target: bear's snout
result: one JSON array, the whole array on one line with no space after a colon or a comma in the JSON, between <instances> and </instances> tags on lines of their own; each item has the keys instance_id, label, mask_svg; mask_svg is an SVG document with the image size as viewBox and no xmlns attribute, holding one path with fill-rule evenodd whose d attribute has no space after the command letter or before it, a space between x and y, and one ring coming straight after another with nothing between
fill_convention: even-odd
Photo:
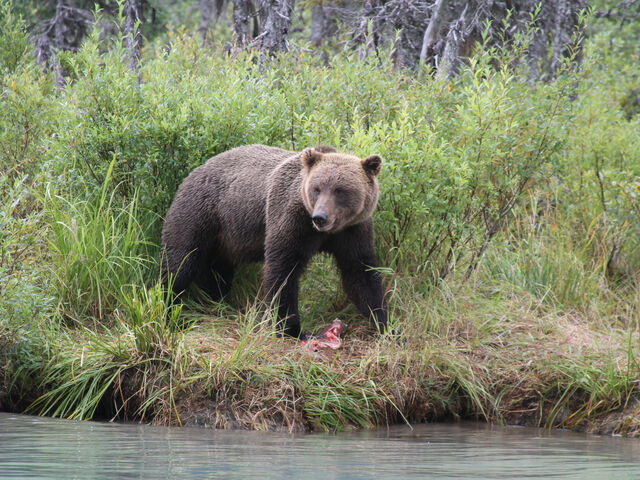
<instances>
[{"instance_id":1,"label":"bear's snout","mask_svg":"<svg viewBox=\"0 0 640 480\"><path fill-rule=\"evenodd\" d=\"M315 228L319 231L323 231L328 229L331 225L327 225L328 219L328 215L325 211L319 210L315 210L312 217L312 222Z\"/></svg>"}]
</instances>

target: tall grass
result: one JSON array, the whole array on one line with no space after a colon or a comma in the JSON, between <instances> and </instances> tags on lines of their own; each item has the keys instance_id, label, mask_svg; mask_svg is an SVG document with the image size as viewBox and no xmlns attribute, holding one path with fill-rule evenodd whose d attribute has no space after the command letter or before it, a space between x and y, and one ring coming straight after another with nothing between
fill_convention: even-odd
<instances>
[{"instance_id":1,"label":"tall grass","mask_svg":"<svg viewBox=\"0 0 640 480\"><path fill-rule=\"evenodd\" d=\"M173 389L169 388L166 398L162 396L167 378L171 382L189 360L184 351L184 333L180 319L181 305L171 305L168 293L158 284L149 290L139 291L132 285L121 311L116 312L114 322L108 330L84 328L68 333L61 331L57 333L55 341L42 364L37 366L38 372L19 369L15 376L26 382L33 376L41 379L37 389L43 393L29 406L28 411L40 414L79 419L91 419L97 414L104 417L139 417L152 416L166 403L173 405Z\"/></svg>"},{"instance_id":2,"label":"tall grass","mask_svg":"<svg viewBox=\"0 0 640 480\"><path fill-rule=\"evenodd\" d=\"M588 313L589 309L603 302L607 289L603 260L590 258L591 244L594 240L595 231L587 239L577 239L567 235L560 226L564 223L560 213L556 212L550 216L538 217L531 215L524 216L515 223L511 235L505 236L502 245L496 245L488 255L483 267L491 277L523 290L544 303L566 311L577 310Z\"/></svg>"},{"instance_id":3,"label":"tall grass","mask_svg":"<svg viewBox=\"0 0 640 480\"><path fill-rule=\"evenodd\" d=\"M146 239L146 226L141 223L146 218L139 213L137 194L125 202L115 196L115 190L110 191L111 172L114 162L112 162L104 181L101 193L97 200L77 200L70 194L58 194L51 185L47 189L43 200L45 211L49 218L52 233L50 243L52 271L54 277L56 296L60 301L63 314L72 319L79 321L89 317L102 321L112 314L123 300L130 301L130 285L144 285L148 273L155 264L150 256L153 244Z\"/></svg>"}]
</instances>

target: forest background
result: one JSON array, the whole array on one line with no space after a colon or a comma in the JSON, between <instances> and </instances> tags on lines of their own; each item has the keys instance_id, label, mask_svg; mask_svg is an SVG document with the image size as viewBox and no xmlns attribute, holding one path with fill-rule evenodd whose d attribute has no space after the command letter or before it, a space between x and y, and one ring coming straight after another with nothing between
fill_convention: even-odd
<instances>
[{"instance_id":1,"label":"forest background","mask_svg":"<svg viewBox=\"0 0 640 480\"><path fill-rule=\"evenodd\" d=\"M256 429L323 430L461 418L640 435L639 355L640 259L640 1L620 1L377 0L351 1L238 0L234 1L82 0L0 1L0 409L81 419L104 418ZM245 268L224 304L201 299L171 306L158 286L159 232L174 191L189 171L217 153L254 142L295 150L324 143L363 157L374 152L384 157L379 206L373 218L393 329L379 337L347 302L331 259L319 256L308 269L300 292L303 329L316 332L337 316L350 325L341 350L309 356L293 340L276 338L269 312L260 301L260 266Z\"/></svg>"}]
</instances>

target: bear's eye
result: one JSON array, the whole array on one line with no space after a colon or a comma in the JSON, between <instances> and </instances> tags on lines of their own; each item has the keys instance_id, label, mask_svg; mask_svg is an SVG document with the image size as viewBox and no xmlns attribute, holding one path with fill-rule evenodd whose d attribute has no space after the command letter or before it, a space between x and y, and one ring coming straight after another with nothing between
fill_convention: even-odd
<instances>
[{"instance_id":1,"label":"bear's eye","mask_svg":"<svg viewBox=\"0 0 640 480\"><path fill-rule=\"evenodd\" d=\"M334 190L334 194L337 196L342 196L346 193L344 189L339 187Z\"/></svg>"},{"instance_id":2,"label":"bear's eye","mask_svg":"<svg viewBox=\"0 0 640 480\"><path fill-rule=\"evenodd\" d=\"M317 186L313 188L313 192L316 196L317 195L319 194L321 189L319 189L321 188Z\"/></svg>"}]
</instances>

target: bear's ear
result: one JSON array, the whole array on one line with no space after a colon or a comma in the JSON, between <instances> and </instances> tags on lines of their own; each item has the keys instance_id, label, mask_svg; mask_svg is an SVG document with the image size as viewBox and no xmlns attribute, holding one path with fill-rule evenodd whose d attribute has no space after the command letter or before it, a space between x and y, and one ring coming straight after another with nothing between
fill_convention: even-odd
<instances>
[{"instance_id":1,"label":"bear's ear","mask_svg":"<svg viewBox=\"0 0 640 480\"><path fill-rule=\"evenodd\" d=\"M306 148L301 154L301 160L306 169L310 170L322 157L322 153L314 148Z\"/></svg>"},{"instance_id":2,"label":"bear's ear","mask_svg":"<svg viewBox=\"0 0 640 480\"><path fill-rule=\"evenodd\" d=\"M380 171L381 167L382 159L379 155L374 154L362 160L362 165L365 171L370 175L374 177L378 175Z\"/></svg>"}]
</instances>

